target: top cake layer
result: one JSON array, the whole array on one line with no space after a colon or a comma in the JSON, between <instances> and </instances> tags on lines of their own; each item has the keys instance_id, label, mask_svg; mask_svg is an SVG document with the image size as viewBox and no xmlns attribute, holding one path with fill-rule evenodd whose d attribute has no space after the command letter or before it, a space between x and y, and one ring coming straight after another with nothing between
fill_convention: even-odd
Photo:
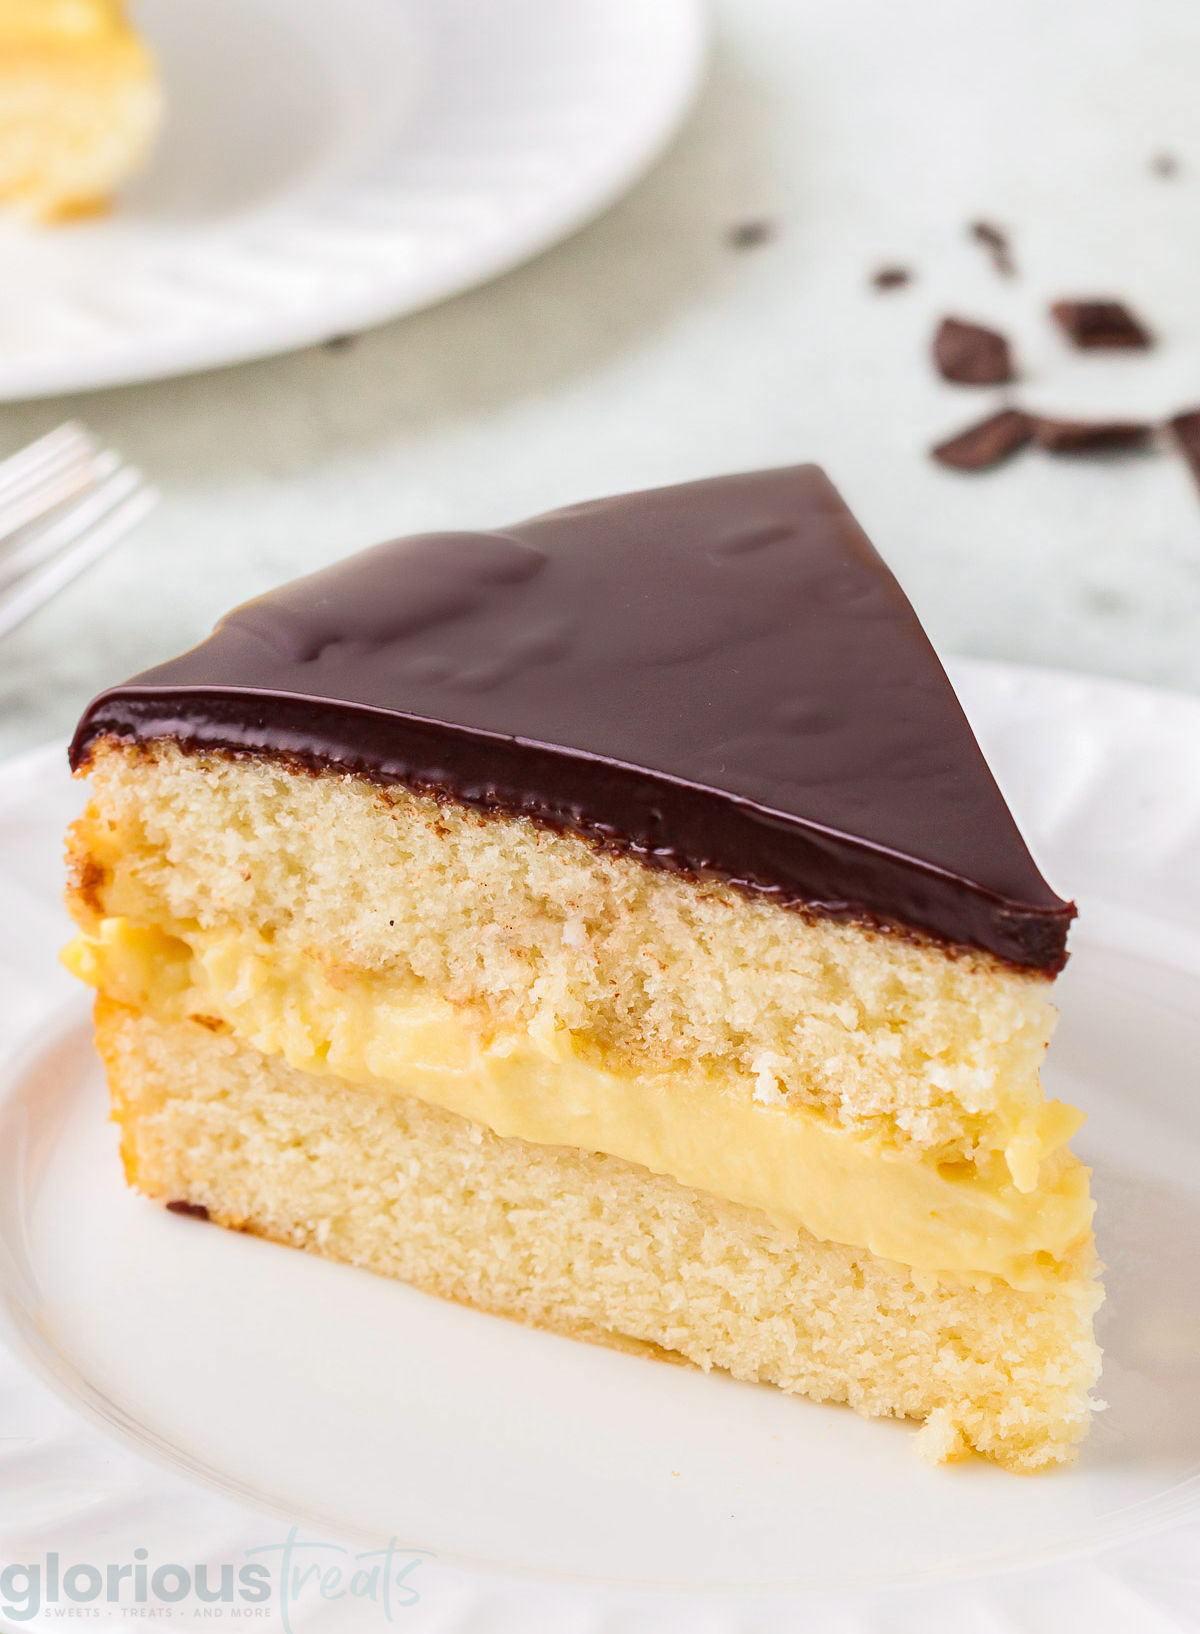
<instances>
[{"instance_id":1,"label":"top cake layer","mask_svg":"<svg viewBox=\"0 0 1200 1634\"><path fill-rule=\"evenodd\" d=\"M82 717L70 754L77 768L101 735L279 756L411 786L582 833L658 866L720 878L789 906L906 929L1048 973L1061 967L1072 909L1052 892L1033 863L933 651L903 593L821 470L808 466L717 479L569 507L500 532L423 535L382 545L236 609L200 647L100 695Z\"/></svg>"}]
</instances>

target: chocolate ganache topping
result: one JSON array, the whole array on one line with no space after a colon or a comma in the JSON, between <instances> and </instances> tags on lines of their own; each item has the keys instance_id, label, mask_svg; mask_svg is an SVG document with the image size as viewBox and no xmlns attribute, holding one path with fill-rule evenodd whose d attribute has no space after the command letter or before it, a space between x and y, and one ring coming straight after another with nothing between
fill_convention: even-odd
<instances>
[{"instance_id":1,"label":"chocolate ganache topping","mask_svg":"<svg viewBox=\"0 0 1200 1634\"><path fill-rule=\"evenodd\" d=\"M423 535L384 544L237 608L201 646L100 695L85 712L70 752L77 770L98 738L175 739L190 748L272 756L446 795L473 807L528 817L666 868L720 879L786 906L911 931L1047 973L1061 968L1073 908L1052 893L1033 863L937 659L904 595L822 471L808 466L707 480L565 508L499 532Z\"/></svg>"}]
</instances>

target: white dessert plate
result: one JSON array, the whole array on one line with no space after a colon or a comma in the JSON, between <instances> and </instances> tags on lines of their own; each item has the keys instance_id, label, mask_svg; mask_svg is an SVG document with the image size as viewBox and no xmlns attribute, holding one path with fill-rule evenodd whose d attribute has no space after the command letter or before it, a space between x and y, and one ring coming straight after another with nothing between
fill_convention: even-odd
<instances>
[{"instance_id":1,"label":"white dessert plate","mask_svg":"<svg viewBox=\"0 0 1200 1634\"><path fill-rule=\"evenodd\" d=\"M162 60L168 119L151 163L106 218L41 230L0 222L0 399L21 399L185 373L300 347L396 317L492 277L563 237L618 196L658 152L676 126L698 81L705 37L697 0L259 0L141 0L137 16Z\"/></svg>"},{"instance_id":2,"label":"white dessert plate","mask_svg":"<svg viewBox=\"0 0 1200 1634\"><path fill-rule=\"evenodd\" d=\"M173 1215L124 1190L83 997L52 960L68 929L58 904L61 830L79 800L56 749L11 762L0 775L0 1305L0 1567L0 1627L32 1607L27 1567L39 1567L42 1604L20 1627L60 1627L67 1579L82 1596L124 1565L126 1596L145 1563L147 1607L181 1627L212 1626L195 1571L261 1565L265 1627L408 1628L558 1634L815 1630L991 1634L1003 1629L1143 1633L1200 1627L1200 700L1085 678L962 662L954 676L986 749L1047 872L1082 907L1047 1084L1090 1113L1078 1146L1094 1165L1102 1253L1109 1265L1102 1412L1075 1468L1025 1480L980 1462L929 1470L913 1456L911 1427L560 1339L449 1305L376 1277ZM144 1626L103 1598L86 1598L93 1628ZM47 1600L54 1553L60 1604Z\"/></svg>"}]
</instances>

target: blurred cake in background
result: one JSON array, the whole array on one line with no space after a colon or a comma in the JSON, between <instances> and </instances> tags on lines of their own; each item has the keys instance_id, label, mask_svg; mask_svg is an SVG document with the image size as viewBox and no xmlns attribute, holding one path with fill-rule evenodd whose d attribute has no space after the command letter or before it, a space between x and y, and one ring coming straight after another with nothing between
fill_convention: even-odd
<instances>
[{"instance_id":1,"label":"blurred cake in background","mask_svg":"<svg viewBox=\"0 0 1200 1634\"><path fill-rule=\"evenodd\" d=\"M153 56L129 22L121 0L0 0L0 203L43 223L106 208L115 190L144 160L161 119L162 94Z\"/></svg>"}]
</instances>

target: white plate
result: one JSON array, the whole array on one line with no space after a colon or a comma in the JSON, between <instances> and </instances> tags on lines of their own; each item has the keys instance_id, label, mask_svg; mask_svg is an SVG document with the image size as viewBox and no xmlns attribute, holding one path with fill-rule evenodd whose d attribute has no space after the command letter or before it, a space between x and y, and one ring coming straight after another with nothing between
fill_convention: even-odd
<instances>
[{"instance_id":1,"label":"white plate","mask_svg":"<svg viewBox=\"0 0 1200 1634\"><path fill-rule=\"evenodd\" d=\"M435 1301L382 1279L173 1216L123 1189L82 998L49 962L66 929L58 906L60 829L78 800L54 751L11 763L0 780L0 962L7 1037L23 1022L28 1039L0 1086L0 1301L7 1344L0 1365L0 1561L122 1562L147 1547L151 1562L245 1561L244 1549L281 1544L292 1522L307 1541L426 1550L405 1583L422 1597L402 1621L423 1630L844 1630L1139 1630L1200 1628L1200 701L1082 678L972 664L955 667L964 700L1044 866L1083 907L1047 1083L1091 1114L1078 1145L1095 1166L1102 1252L1109 1263L1103 1394L1109 1401L1075 1469L1025 1481L981 1463L930 1471L913 1456L910 1426L866 1421L770 1391L576 1344ZM309 1578L291 1617L375 1627L383 1613L370 1599L321 1604Z\"/></svg>"},{"instance_id":2,"label":"white plate","mask_svg":"<svg viewBox=\"0 0 1200 1634\"><path fill-rule=\"evenodd\" d=\"M163 62L168 120L151 166L107 219L41 231L0 222L0 399L25 398L184 373L302 346L393 318L496 275L567 234L625 190L672 133L698 81L704 32L696 0L169 0L143 0L137 13Z\"/></svg>"}]
</instances>

